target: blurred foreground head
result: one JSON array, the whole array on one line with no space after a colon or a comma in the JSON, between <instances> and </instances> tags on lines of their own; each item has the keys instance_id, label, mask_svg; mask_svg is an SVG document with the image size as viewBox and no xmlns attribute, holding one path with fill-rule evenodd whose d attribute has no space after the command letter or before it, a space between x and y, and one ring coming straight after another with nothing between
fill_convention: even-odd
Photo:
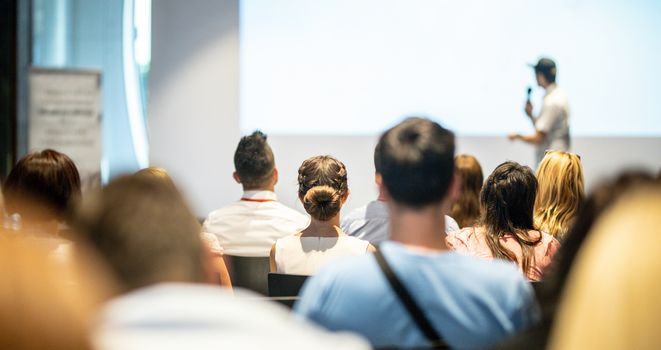
<instances>
[{"instance_id":1,"label":"blurred foreground head","mask_svg":"<svg viewBox=\"0 0 661 350\"><path fill-rule=\"evenodd\" d=\"M78 233L84 236L106 262L126 291L162 282L204 282L206 277L205 257L200 236L200 227L197 221L174 186L149 176L128 176L114 180L99 193L88 197L82 205L74 227Z\"/></svg>"},{"instance_id":2,"label":"blurred foreground head","mask_svg":"<svg viewBox=\"0 0 661 350\"><path fill-rule=\"evenodd\" d=\"M658 330L658 321L661 310L661 285L658 275L661 270L661 255L658 250L661 245L661 188L657 184L639 187L624 194L598 219L585 243L580 250L570 274L552 335L551 349L658 349L661 345L661 334Z\"/></svg>"},{"instance_id":3,"label":"blurred foreground head","mask_svg":"<svg viewBox=\"0 0 661 350\"><path fill-rule=\"evenodd\" d=\"M111 292L103 271L96 266L92 260L79 260L88 257L78 253L76 263L71 258L67 264L54 263L47 249L31 240L5 236L0 241L0 311L0 348L17 350L26 349L92 349L90 337L98 309Z\"/></svg>"}]
</instances>

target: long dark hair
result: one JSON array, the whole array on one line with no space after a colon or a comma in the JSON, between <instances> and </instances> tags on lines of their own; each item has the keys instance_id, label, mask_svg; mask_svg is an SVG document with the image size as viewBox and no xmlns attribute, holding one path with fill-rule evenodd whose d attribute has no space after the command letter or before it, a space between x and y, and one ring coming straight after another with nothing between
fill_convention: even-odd
<instances>
[{"instance_id":1,"label":"long dark hair","mask_svg":"<svg viewBox=\"0 0 661 350\"><path fill-rule=\"evenodd\" d=\"M511 161L499 165L487 179L482 189L480 197L483 212L481 221L486 230L487 243L494 257L519 263L522 267L524 273L528 273L531 267L535 265L534 254L534 247L542 240L542 234L535 238L530 237L529 231L534 230L533 215L534 206L537 189L537 181L533 172L530 168ZM515 254L500 243L500 238L506 235L511 235L521 247L523 261L519 262Z\"/></svg>"}]
</instances>

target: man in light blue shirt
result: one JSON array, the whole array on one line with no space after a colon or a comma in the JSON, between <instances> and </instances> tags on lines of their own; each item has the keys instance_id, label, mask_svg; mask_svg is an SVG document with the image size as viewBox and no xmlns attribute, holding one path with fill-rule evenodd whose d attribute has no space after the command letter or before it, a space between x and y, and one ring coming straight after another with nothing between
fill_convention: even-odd
<instances>
[{"instance_id":1,"label":"man in light blue shirt","mask_svg":"<svg viewBox=\"0 0 661 350\"><path fill-rule=\"evenodd\" d=\"M347 215L343 217L341 224L342 231L348 235L369 241L373 245L379 244L384 241L389 239L390 235L389 220L389 213L385 194L380 192L377 199L368 203L368 204L352 211ZM445 234L460 230L459 226L455 220L449 216L445 214ZM381 188L382 179L380 167L376 161L378 155L375 150L374 159L375 157L375 183Z\"/></svg>"},{"instance_id":2,"label":"man in light blue shirt","mask_svg":"<svg viewBox=\"0 0 661 350\"><path fill-rule=\"evenodd\" d=\"M532 324L537 314L531 287L517 268L509 262L484 260L449 251L445 244L445 213L459 192L459 186L454 174L454 134L428 119L410 118L382 134L377 148L376 162L381 167L382 183L380 190L386 196L390 214L391 240L380 245L382 254L444 342L452 347L463 348L485 348ZM430 341L418 327L402 302L394 292L372 255L347 258L323 269L306 284L294 312L329 329L352 331L367 337L374 347L424 347L430 345Z\"/></svg>"},{"instance_id":3,"label":"man in light blue shirt","mask_svg":"<svg viewBox=\"0 0 661 350\"><path fill-rule=\"evenodd\" d=\"M390 235L389 220L389 215L387 203L380 196L379 199L370 202L365 206L355 209L342 219L341 227L343 232L350 236L369 241L371 244L376 245L389 239ZM445 233L448 234L460 229L457 223L452 217L445 215Z\"/></svg>"}]
</instances>

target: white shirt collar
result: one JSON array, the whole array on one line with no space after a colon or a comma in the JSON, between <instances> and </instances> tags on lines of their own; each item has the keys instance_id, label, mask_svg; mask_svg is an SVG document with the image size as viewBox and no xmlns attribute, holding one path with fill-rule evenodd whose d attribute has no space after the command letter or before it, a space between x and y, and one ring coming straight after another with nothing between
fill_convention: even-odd
<instances>
[{"instance_id":1,"label":"white shirt collar","mask_svg":"<svg viewBox=\"0 0 661 350\"><path fill-rule=\"evenodd\" d=\"M242 198L258 200L272 200L277 201L277 196L275 192L269 191L244 191Z\"/></svg>"}]
</instances>

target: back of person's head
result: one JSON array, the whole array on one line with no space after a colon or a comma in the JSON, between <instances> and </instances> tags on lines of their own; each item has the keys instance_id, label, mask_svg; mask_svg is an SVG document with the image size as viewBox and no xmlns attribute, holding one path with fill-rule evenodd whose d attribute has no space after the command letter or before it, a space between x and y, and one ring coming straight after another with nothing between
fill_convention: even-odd
<instances>
[{"instance_id":1,"label":"back of person's head","mask_svg":"<svg viewBox=\"0 0 661 350\"><path fill-rule=\"evenodd\" d=\"M657 186L645 186L626 193L599 218L577 257L575 266L571 272L562 298L559 312L551 338L551 349L657 349L661 347L661 334L658 330L658 320L661 307L661 285L657 276L661 268L661 255L659 251L661 238L661 187Z\"/></svg>"},{"instance_id":2,"label":"back of person's head","mask_svg":"<svg viewBox=\"0 0 661 350\"><path fill-rule=\"evenodd\" d=\"M200 234L200 226L177 190L166 182L143 176L128 176L114 180L98 194L89 196L80 208L75 227L76 231L83 235L98 252L111 268L126 291L161 282L201 282L205 280L205 257Z\"/></svg>"},{"instance_id":3,"label":"back of person's head","mask_svg":"<svg viewBox=\"0 0 661 350\"><path fill-rule=\"evenodd\" d=\"M316 156L305 160L299 168L298 173L298 195L307 213L311 215L314 219L321 221L326 221L336 216L339 212L344 201L348 194L348 190L347 171L345 165L340 161L330 156Z\"/></svg>"},{"instance_id":4,"label":"back of person's head","mask_svg":"<svg viewBox=\"0 0 661 350\"><path fill-rule=\"evenodd\" d=\"M385 132L380 138L375 151L375 164L380 171L383 181L383 185L387 191L390 198L397 204L414 208L419 208L432 204L441 202L447 195L454 173L454 134L437 123L427 119L414 117L407 119Z\"/></svg>"},{"instance_id":5,"label":"back of person's head","mask_svg":"<svg viewBox=\"0 0 661 350\"><path fill-rule=\"evenodd\" d=\"M81 182L79 173L73 161L67 155L53 150L47 149L40 152L29 153L18 161L6 179L2 188L5 204L5 209L8 214L19 213L24 220L37 221L47 221L52 220L65 221L68 209L72 202L81 196Z\"/></svg>"},{"instance_id":6,"label":"back of person's head","mask_svg":"<svg viewBox=\"0 0 661 350\"><path fill-rule=\"evenodd\" d=\"M639 186L653 184L655 180L652 175L644 171L626 171L614 179L605 181L595 186L585 200L580 208L572 226L561 248L554 258L554 263L545 277L544 283L537 288L537 294L542 313L542 322L548 325L552 324L555 317L558 301L563 292L567 279L574 267L576 258L586 240L590 234L595 223L609 207L615 203L622 195Z\"/></svg>"},{"instance_id":7,"label":"back of person's head","mask_svg":"<svg viewBox=\"0 0 661 350\"><path fill-rule=\"evenodd\" d=\"M161 180L172 182L172 179L164 168L151 166L151 167L144 168L139 170L135 173L136 176L140 176L151 177L157 179L163 179Z\"/></svg>"},{"instance_id":8,"label":"back of person's head","mask_svg":"<svg viewBox=\"0 0 661 350\"><path fill-rule=\"evenodd\" d=\"M479 162L474 156L463 154L455 157L455 168L461 184L460 195L457 201L453 204L451 212L451 217L457 221L458 225L462 228L475 225L480 218L480 203L479 198L484 179L482 169Z\"/></svg>"},{"instance_id":9,"label":"back of person's head","mask_svg":"<svg viewBox=\"0 0 661 350\"><path fill-rule=\"evenodd\" d=\"M267 136L259 131L255 131L250 135L242 137L238 145L234 155L234 163L236 174L239 178L245 190L259 189L264 186L269 184L272 178L275 167L274 155L271 148L267 142Z\"/></svg>"},{"instance_id":10,"label":"back of person's head","mask_svg":"<svg viewBox=\"0 0 661 350\"><path fill-rule=\"evenodd\" d=\"M0 308L0 348L17 350L48 349L92 349L92 329L98 310L112 291L103 290L102 284L96 284L97 278L102 279L101 270L83 274L82 270L87 270L95 265L87 261L79 261L77 269L72 259L66 265L55 263L49 253L49 249L30 240L17 237L4 237L0 242Z\"/></svg>"},{"instance_id":11,"label":"back of person's head","mask_svg":"<svg viewBox=\"0 0 661 350\"><path fill-rule=\"evenodd\" d=\"M164 168L158 167L149 167L138 170L134 175L134 176L142 178L151 179L156 181L160 181L163 183L176 189L177 187L172 179L168 173Z\"/></svg>"},{"instance_id":12,"label":"back of person's head","mask_svg":"<svg viewBox=\"0 0 661 350\"><path fill-rule=\"evenodd\" d=\"M572 224L584 197L584 187L583 172L580 157L575 154L561 151L548 151L537 169L537 176L539 187L535 205L535 226L562 240Z\"/></svg>"},{"instance_id":13,"label":"back of person's head","mask_svg":"<svg viewBox=\"0 0 661 350\"><path fill-rule=\"evenodd\" d=\"M515 254L501 244L500 238L506 235L511 235L520 245L522 249L522 257L521 266L526 274L534 264L533 248L541 240L541 236L532 238L527 231L534 229L533 218L533 210L537 189L537 181L533 172L530 168L509 160L497 166L485 182L481 192L480 199L483 213L481 221L486 230L487 244L496 258L518 262Z\"/></svg>"},{"instance_id":14,"label":"back of person's head","mask_svg":"<svg viewBox=\"0 0 661 350\"><path fill-rule=\"evenodd\" d=\"M557 69L556 65L554 61L548 58L541 58L538 62L534 67L535 73L544 77L545 80L550 84L556 83Z\"/></svg>"}]
</instances>

